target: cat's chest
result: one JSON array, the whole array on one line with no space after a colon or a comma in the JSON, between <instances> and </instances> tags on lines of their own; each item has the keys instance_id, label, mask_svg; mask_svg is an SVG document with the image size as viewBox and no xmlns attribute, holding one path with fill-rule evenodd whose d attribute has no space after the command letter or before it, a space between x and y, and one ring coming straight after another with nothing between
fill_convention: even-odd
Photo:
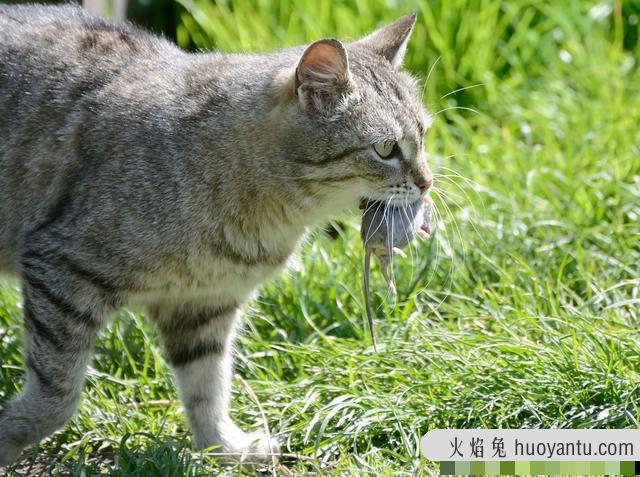
<instances>
[{"instance_id":1,"label":"cat's chest","mask_svg":"<svg viewBox=\"0 0 640 477\"><path fill-rule=\"evenodd\" d=\"M161 302L202 301L211 303L232 301L245 302L259 286L274 276L286 265L286 261L278 265L246 266L219 260L198 262L197 266L188 267L188 272L183 269L178 272L174 270L170 270L155 277L140 291L134 294L130 300L133 304L149 305Z\"/></svg>"},{"instance_id":2,"label":"cat's chest","mask_svg":"<svg viewBox=\"0 0 640 477\"><path fill-rule=\"evenodd\" d=\"M245 302L258 287L273 277L284 268L295 250L298 241L290 238L274 242L238 241L232 244L226 241L214 240L201 240L193 244L179 257L166 263L153 277L148 277L142 290L132 297L131 302L147 305L163 301L173 301L177 302L188 301L227 302L231 299L240 302Z\"/></svg>"},{"instance_id":3,"label":"cat's chest","mask_svg":"<svg viewBox=\"0 0 640 477\"><path fill-rule=\"evenodd\" d=\"M285 266L293 250L288 250L279 254L267 254L257 253L253 255L247 255L236 250L227 249L223 250L215 249L202 254L194 254L187 263L188 273L183 283L186 288L202 290L213 290L226 296L233 295L241 298L251 293L254 289L273 277Z\"/></svg>"}]
</instances>

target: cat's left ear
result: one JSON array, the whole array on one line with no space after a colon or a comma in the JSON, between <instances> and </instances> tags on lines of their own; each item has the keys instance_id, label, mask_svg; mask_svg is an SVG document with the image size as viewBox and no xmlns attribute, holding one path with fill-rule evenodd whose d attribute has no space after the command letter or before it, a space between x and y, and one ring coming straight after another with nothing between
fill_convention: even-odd
<instances>
[{"instance_id":1,"label":"cat's left ear","mask_svg":"<svg viewBox=\"0 0 640 477\"><path fill-rule=\"evenodd\" d=\"M417 19L417 14L413 12L377 30L358 41L354 44L367 47L385 58L391 63L394 68L400 67L405 55L408 42Z\"/></svg>"},{"instance_id":2,"label":"cat's left ear","mask_svg":"<svg viewBox=\"0 0 640 477\"><path fill-rule=\"evenodd\" d=\"M342 96L346 94L350 88L351 77L349 69L349 63L346 49L342 43L335 39L321 39L307 47L297 65L295 73L295 83L294 90L300 99L301 103L305 109L311 108L317 110L328 110L338 102Z\"/></svg>"}]
</instances>

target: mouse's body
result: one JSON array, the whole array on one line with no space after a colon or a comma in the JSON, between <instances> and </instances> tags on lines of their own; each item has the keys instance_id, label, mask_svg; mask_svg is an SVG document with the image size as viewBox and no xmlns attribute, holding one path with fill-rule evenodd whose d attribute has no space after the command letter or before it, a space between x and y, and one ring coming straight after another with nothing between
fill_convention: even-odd
<instances>
[{"instance_id":1,"label":"mouse's body","mask_svg":"<svg viewBox=\"0 0 640 477\"><path fill-rule=\"evenodd\" d=\"M388 205L383 202L373 201L363 201L362 207L364 211L362 216L361 237L365 251L363 285L364 291L366 312L371 334L372 342L375 350L376 344L373 328L373 315L370 302L369 281L371 254L376 255L380 261L381 270L391 293L396 294L396 289L389 272L392 254L396 253L404 257L402 250L417 235L424 239L431 234L431 200L426 196L421 200L403 206Z\"/></svg>"}]
</instances>

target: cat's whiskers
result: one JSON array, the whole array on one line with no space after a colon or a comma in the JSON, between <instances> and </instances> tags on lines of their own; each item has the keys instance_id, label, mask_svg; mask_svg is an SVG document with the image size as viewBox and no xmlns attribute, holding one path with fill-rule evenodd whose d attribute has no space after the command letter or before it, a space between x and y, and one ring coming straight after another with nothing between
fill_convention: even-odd
<instances>
[{"instance_id":1,"label":"cat's whiskers","mask_svg":"<svg viewBox=\"0 0 640 477\"><path fill-rule=\"evenodd\" d=\"M393 239L395 213L392 213L389 209L392 201L397 194L393 193L389 198L385 207L384 214L384 220L387 227L386 235L388 238L388 243L387 247L388 251L388 268L387 273L393 284L394 282L394 254L393 250L394 238ZM391 292L388 283L385 295L385 299L389 299ZM391 220L389 222L389 215Z\"/></svg>"},{"instance_id":2,"label":"cat's whiskers","mask_svg":"<svg viewBox=\"0 0 640 477\"><path fill-rule=\"evenodd\" d=\"M409 246L409 253L411 273L410 280L412 282L414 278L414 267L416 260L417 254L415 251L416 246L412 237L409 237L408 227L403 227L404 232L406 241ZM409 208L409 201L408 197L405 197L405 203L402 209L402 211L406 219L408 224L412 223L412 220L406 210Z\"/></svg>"},{"instance_id":3,"label":"cat's whiskers","mask_svg":"<svg viewBox=\"0 0 640 477\"><path fill-rule=\"evenodd\" d=\"M390 266L389 275L394 283L395 282L394 278L394 251L393 249L395 241L394 238L395 225L394 223L396 215L395 213L389 212L390 218L390 225L388 222L388 227L390 230L390 234L389 246ZM387 289L387 295L389 292ZM394 204L394 208L396 207Z\"/></svg>"},{"instance_id":4,"label":"cat's whiskers","mask_svg":"<svg viewBox=\"0 0 640 477\"><path fill-rule=\"evenodd\" d=\"M447 111L454 110L463 110L472 112L479 115L483 115L480 112L472 108L464 106L452 106L441 109L432 115L434 116L438 116L438 115Z\"/></svg>"},{"instance_id":5,"label":"cat's whiskers","mask_svg":"<svg viewBox=\"0 0 640 477\"><path fill-rule=\"evenodd\" d=\"M435 237L436 249L435 257L431 262L432 264L431 271L426 281L421 288L415 291L415 296L419 296L423 291L427 289L437 272L437 266L440 260L442 247L440 243L441 239L439 235ZM434 201L432 209L433 229L437 230L441 229L440 225L442 221L438 207ZM449 294L447 291L435 306L429 305L430 311L436 314L439 308ZM454 266L454 260L453 257L449 269L448 276L444 283L443 289L447 290L450 283L451 273L450 273ZM415 289L416 281L411 289ZM422 273L420 278L418 279L422 279Z\"/></svg>"},{"instance_id":6,"label":"cat's whiskers","mask_svg":"<svg viewBox=\"0 0 640 477\"><path fill-rule=\"evenodd\" d=\"M450 96L459 92L478 87L482 86L486 86L487 83L478 83L476 84L459 88L452 91L440 97L439 100L442 100Z\"/></svg>"},{"instance_id":7,"label":"cat's whiskers","mask_svg":"<svg viewBox=\"0 0 640 477\"><path fill-rule=\"evenodd\" d=\"M439 212L436 205L435 201L432 201L431 214L431 218L430 216L432 231L434 232L439 229L440 219ZM436 251L435 256L431 263L436 265L439 263L441 247L439 241L438 237L435 237L431 240L435 242ZM423 288L426 289L437 272L436 267L431 267L426 283L424 283ZM412 285L411 289L413 290L417 284L417 280L422 279L422 272L414 281L412 278ZM417 294L420 292L416 292L416 296Z\"/></svg>"},{"instance_id":8,"label":"cat's whiskers","mask_svg":"<svg viewBox=\"0 0 640 477\"><path fill-rule=\"evenodd\" d=\"M462 234L457 221L446 200L442 200L442 204L448 216L451 220L454 227L454 233L457 234L460 244L463 244ZM462 262L464 263L466 260L466 253L464 247L462 248L463 254L463 258ZM437 188L434 192L438 193ZM453 248L452 253L453 255Z\"/></svg>"},{"instance_id":9,"label":"cat's whiskers","mask_svg":"<svg viewBox=\"0 0 640 477\"><path fill-rule=\"evenodd\" d=\"M436 230L448 230L443 234L437 234L438 245L440 240L446 240L447 246L451 261L444 284L443 289L448 290L453 276L453 270L466 262L466 253L462 236L455 217L446 202L440 194L440 191L436 188L432 188L433 193L438 197L447 216L453 225L453 236L458 239L462 249L462 258L461 263L457 264L455 249L452 245L449 239L449 228L439 227L443 221L441 217L440 211L437 206L435 200L433 209L435 221L434 223L437 227ZM449 295L449 292L446 292L435 306L430 307L432 312L436 312ZM416 295L422 294L431 281L431 277L425 285L416 291ZM440 254L436 255L439 259ZM437 262L434 264L437 266Z\"/></svg>"},{"instance_id":10,"label":"cat's whiskers","mask_svg":"<svg viewBox=\"0 0 640 477\"><path fill-rule=\"evenodd\" d=\"M434 185L431 189L442 204L443 209L445 213L450 219L453 226L453 235L462 246L462 263L466 262L466 252L460 228L454 215L447 203L447 201L451 200L451 196L458 196L451 191L446 191ZM467 185L481 187L450 168L441 167L454 173L452 174L434 174L434 179L442 179L450 182L461 191L468 203L475 211L473 202L463 187L453 179L460 178L464 180ZM438 264L442 255L442 249L441 240L445 239L448 242L449 233L447 228L445 235L439 234L435 239L436 249L434 258L432 261L433 266L426 282L416 293L416 295L421 293L428 287L436 273ZM443 221L440 210L436 201L434 200L432 210L434 232L442 228ZM449 283L452 279L452 272L457 261L455 250L450 242L448 248L451 259L451 264L447 273L447 277L445 284ZM444 301L448 295L447 293L432 310L436 312L438 308ZM457 207L461 207L456 201L452 201ZM476 228L475 223L471 222L472 226Z\"/></svg>"},{"instance_id":11,"label":"cat's whiskers","mask_svg":"<svg viewBox=\"0 0 640 477\"><path fill-rule=\"evenodd\" d=\"M443 285L445 292L435 306L430 306L431 311L437 313L442 304L449 295L449 287L451 282L452 272L455 266L455 257L452 257L450 263ZM432 272L427 281L416 293L417 296L424 291L431 283L437 272L436 266L438 265L440 260L444 254L443 247L440 242L440 234L436 239L436 257L433 262L435 266L432 268ZM440 210L434 202L434 224L437 229L442 229L441 225L443 222ZM446 238L446 232L445 234L445 240Z\"/></svg>"},{"instance_id":12,"label":"cat's whiskers","mask_svg":"<svg viewBox=\"0 0 640 477\"><path fill-rule=\"evenodd\" d=\"M381 202L379 201L370 201L367 206L365 210L362 213L362 215L364 215L368 213L372 208L372 207L377 206L375 214L377 214L378 211L381 204Z\"/></svg>"},{"instance_id":13,"label":"cat's whiskers","mask_svg":"<svg viewBox=\"0 0 640 477\"><path fill-rule=\"evenodd\" d=\"M484 186L463 175L451 168L439 164L438 168L447 171L452 174L446 175L446 177L452 176L450 177L456 177L461 179L470 186L478 188L483 188ZM457 155L452 155L445 158L448 159L455 157Z\"/></svg>"},{"instance_id":14,"label":"cat's whiskers","mask_svg":"<svg viewBox=\"0 0 640 477\"><path fill-rule=\"evenodd\" d=\"M442 56L438 56L430 68L426 78L424 82L421 94L421 99L424 99L424 95L425 95L429 80L436 66L439 62Z\"/></svg>"},{"instance_id":15,"label":"cat's whiskers","mask_svg":"<svg viewBox=\"0 0 640 477\"><path fill-rule=\"evenodd\" d=\"M477 190L478 189L484 190L484 187L477 183L456 172L455 170L442 166L441 169L445 169L453 173L449 175L437 175L459 189L464 195L468 205L474 214L468 218L468 222L470 223L477 235L484 242L483 234L478 230L473 216L478 215L474 201L472 201L470 196L464 188L453 179L458 178L462 179L467 186L473 191L480 201L483 212L486 210L486 206L482 196Z\"/></svg>"},{"instance_id":16,"label":"cat's whiskers","mask_svg":"<svg viewBox=\"0 0 640 477\"><path fill-rule=\"evenodd\" d=\"M433 188L438 190L441 194L452 202L455 206L460 207L460 202L462 198L459 194L450 190L446 190L434 185ZM439 180L446 180L446 178L439 177L433 176ZM464 190L463 193L464 195Z\"/></svg>"},{"instance_id":17,"label":"cat's whiskers","mask_svg":"<svg viewBox=\"0 0 640 477\"><path fill-rule=\"evenodd\" d=\"M385 209L383 209L383 218L379 221L377 226L376 226L375 230L371 230L371 226L367 231L367 234L364 243L368 244L371 237L379 230L382 225L384 221L384 217ZM369 208L376 204L376 210L373 216L378 216L378 211L379 213L380 207L384 207L384 203L381 201L374 201L369 207Z\"/></svg>"}]
</instances>

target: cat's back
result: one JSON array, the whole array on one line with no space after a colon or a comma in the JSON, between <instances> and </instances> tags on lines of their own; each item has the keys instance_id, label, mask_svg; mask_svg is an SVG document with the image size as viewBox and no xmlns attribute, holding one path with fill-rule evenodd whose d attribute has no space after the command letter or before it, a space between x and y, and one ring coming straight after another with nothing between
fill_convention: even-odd
<instances>
[{"instance_id":1,"label":"cat's back","mask_svg":"<svg viewBox=\"0 0 640 477\"><path fill-rule=\"evenodd\" d=\"M158 57L168 58L178 53L177 49L167 41L128 24L117 24L89 13L74 5L54 6L26 5L7 6L0 5L0 136L6 144L24 128L31 126L41 127L48 124L59 127L58 121L71 109L80 109L80 103L88 100L125 71L144 68L145 63L154 63Z\"/></svg>"},{"instance_id":2,"label":"cat's back","mask_svg":"<svg viewBox=\"0 0 640 477\"><path fill-rule=\"evenodd\" d=\"M48 6L34 5L0 5L0 51L6 61L10 56L28 53L32 57L47 60L64 56L70 65L75 61L87 60L98 57L108 57L113 61L121 60L125 61L136 55L152 54L171 47L170 43L130 24L118 24L90 13L75 5Z\"/></svg>"},{"instance_id":3,"label":"cat's back","mask_svg":"<svg viewBox=\"0 0 640 477\"><path fill-rule=\"evenodd\" d=\"M5 107L11 106L17 110L21 99L17 94L10 98L12 91L27 92L26 96L38 95L46 88L54 95L75 80L83 81L85 88L95 87L131 63L143 61L174 50L171 44L142 30L126 24L116 24L87 12L74 5L54 6L26 5L0 6L0 89Z\"/></svg>"}]
</instances>

